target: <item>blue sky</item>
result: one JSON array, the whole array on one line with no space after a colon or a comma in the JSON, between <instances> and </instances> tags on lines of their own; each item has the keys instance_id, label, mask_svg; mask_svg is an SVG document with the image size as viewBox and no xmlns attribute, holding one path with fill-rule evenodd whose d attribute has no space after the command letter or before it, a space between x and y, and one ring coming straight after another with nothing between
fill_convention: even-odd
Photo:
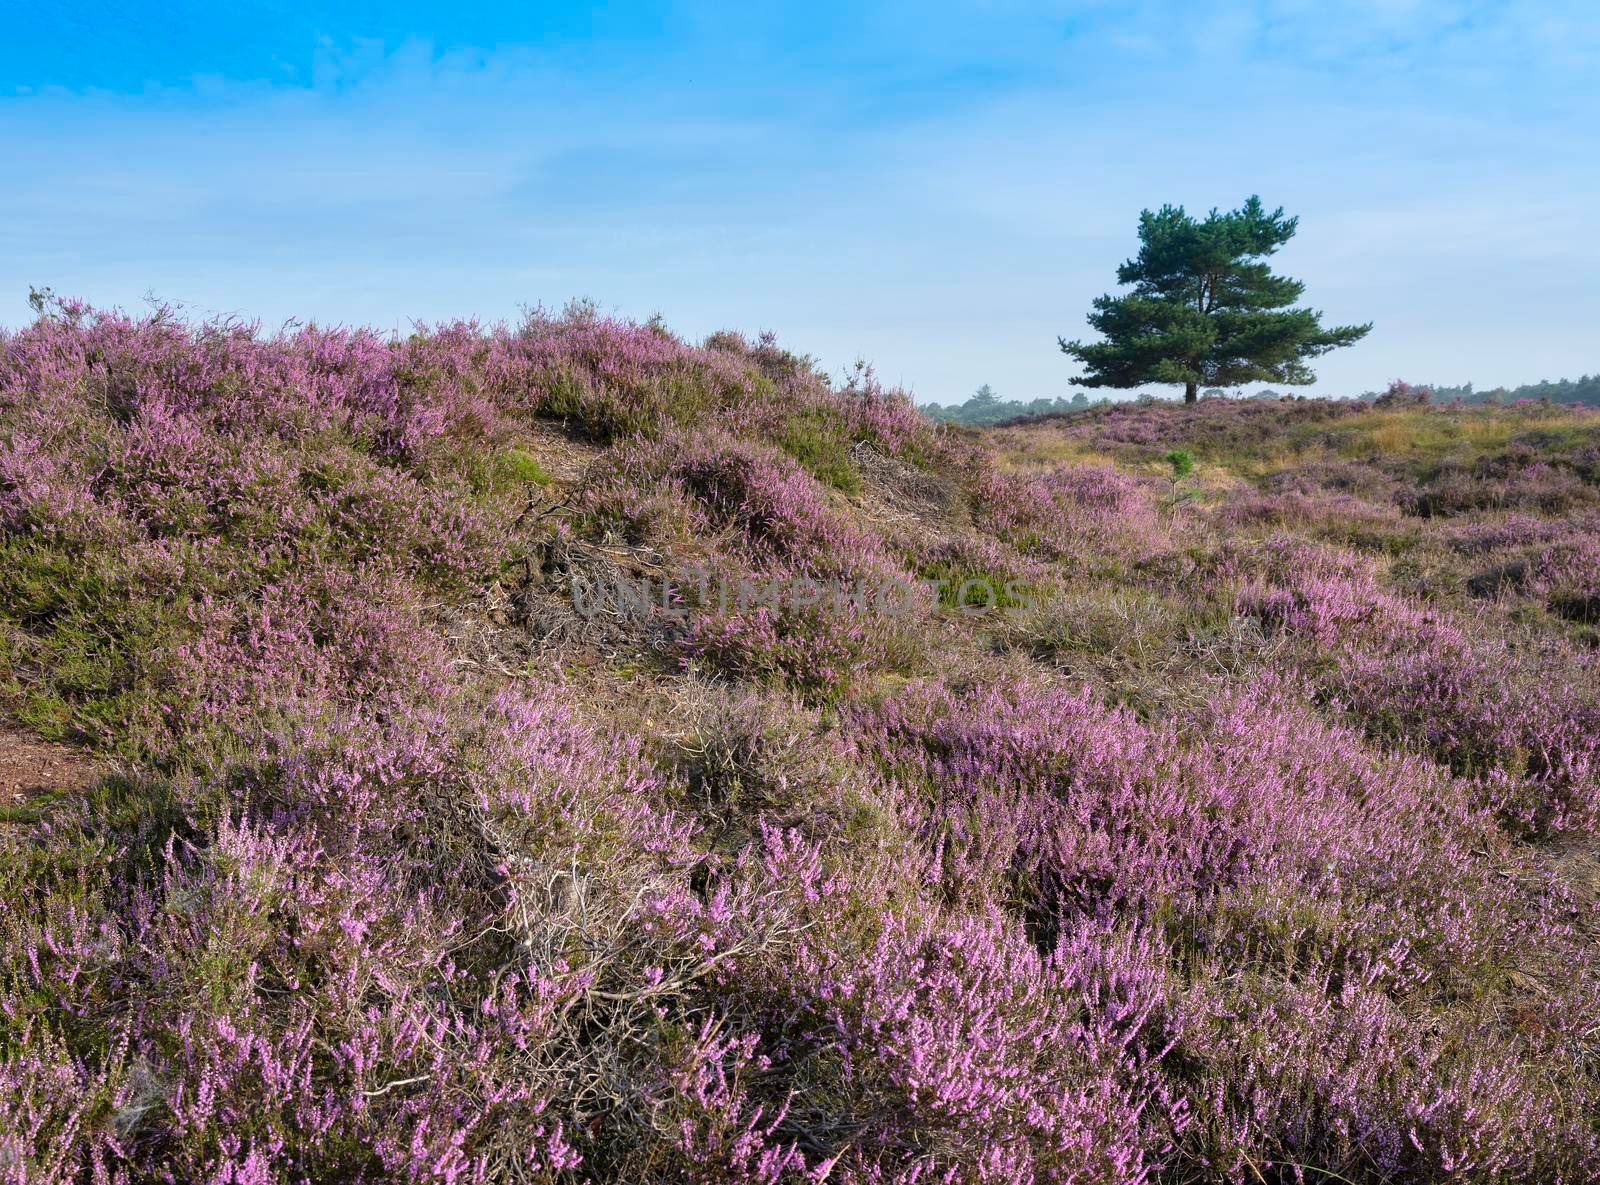
<instances>
[{"instance_id":1,"label":"blue sky","mask_svg":"<svg viewBox=\"0 0 1600 1185\"><path fill-rule=\"evenodd\" d=\"M1367 341L1322 360L1314 392L1357 393L1396 378L1491 385L1600 371L1600 12L1587 0L1258 0L1252 3L887 4L554 6L525 4L35 3L0 3L0 324L25 322L29 284L136 309L148 294L206 313L398 326L463 315L513 319L521 306L585 297L628 317L661 312L684 335L768 328L837 371L862 356L925 401L958 402L984 381L1010 399L1067 393L1075 365L1056 350L1056 335L1081 336L1090 299L1112 287L1142 206L1232 207L1253 192L1301 217L1300 235L1277 258L1331 322L1375 321Z\"/></svg>"}]
</instances>

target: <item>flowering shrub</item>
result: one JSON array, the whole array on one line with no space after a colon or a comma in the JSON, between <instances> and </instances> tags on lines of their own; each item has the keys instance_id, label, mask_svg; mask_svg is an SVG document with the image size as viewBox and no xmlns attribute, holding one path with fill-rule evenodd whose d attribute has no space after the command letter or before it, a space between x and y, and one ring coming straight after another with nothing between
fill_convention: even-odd
<instances>
[{"instance_id":1,"label":"flowering shrub","mask_svg":"<svg viewBox=\"0 0 1600 1185\"><path fill-rule=\"evenodd\" d=\"M1149 1000L1170 1010L1143 1055L1211 1066L1202 1076L1222 1092L1173 1110L1170 1131L1187 1131L1191 1112L1211 1117L1189 1135L1221 1160L1262 1141L1290 1160L1336 1166L1373 1163L1386 1172L1445 1173L1479 1155L1503 1169L1537 1156L1541 1131L1558 1125L1580 1143L1578 1112L1547 1111L1535 1078L1502 1079L1504 1113L1480 1113L1475 1079L1506 1070L1481 1052L1482 1035L1468 1028L1418 1065L1420 1046L1380 1048L1384 1043L1424 1041L1394 1005L1476 991L1513 952L1586 961L1555 909L1532 925L1480 851L1494 827L1462 787L1422 761L1382 761L1346 729L1328 726L1285 689L1268 683L1216 701L1199 748L1088 697L1014 684L962 699L928 687L862 717L868 751L887 755L908 825L926 837L923 875L954 900L1001 900L1022 891L1041 939L1114 923L1154 927L1185 947L1195 979L1174 998ZM1244 969L1260 983L1247 997L1222 1002ZM1424 1142L1420 1117L1425 1111L1438 1142ZM1442 909L1440 878L1456 888ZM1144 972L1160 984L1161 964ZM1384 791L1370 792L1380 768Z\"/></svg>"},{"instance_id":2,"label":"flowering shrub","mask_svg":"<svg viewBox=\"0 0 1600 1185\"><path fill-rule=\"evenodd\" d=\"M80 746L100 776L0 813L0 1173L5 1182L310 1180L735 1182L1582 1181L1600 1177L1600 971L1593 849L1600 824L1600 672L1594 644L1596 425L1584 413L1206 400L1194 408L1120 405L963 445L863 370L837 389L773 340L715 334L702 347L580 307L508 328L451 322L394 341L367 331L187 324L164 310L138 321L65 301L0 345L0 747L16 728ZM534 630L588 572L672 578L683 603L609 632ZM1040 603L951 613L916 581L1021 583ZM1103 457L1018 476L1003 452L1023 430ZM1175 449L1197 458L1192 499L1177 508L1160 457ZM681 575L699 569L749 598L692 595Z\"/></svg>"},{"instance_id":3,"label":"flowering shrub","mask_svg":"<svg viewBox=\"0 0 1600 1185\"><path fill-rule=\"evenodd\" d=\"M909 1158L929 1172L986 1181L1143 1181L1164 1138L1145 1112L1152 1094L1139 1046L1151 1001L1115 999L1089 1013L1076 1002L1100 994L1101 974L1070 944L1046 959L998 916L957 917L915 926L890 916L865 957L844 957L805 945L783 985L842 1058L840 1087L862 1135L845 1157L846 1180L881 1181Z\"/></svg>"},{"instance_id":4,"label":"flowering shrub","mask_svg":"<svg viewBox=\"0 0 1600 1185\"><path fill-rule=\"evenodd\" d=\"M582 306L557 319L535 312L507 342L520 368L530 375L535 409L574 421L586 433L605 442L658 431L672 424L688 422L730 405L751 401L769 384L759 373L720 352L695 350L653 325L642 326L602 316Z\"/></svg>"},{"instance_id":5,"label":"flowering shrub","mask_svg":"<svg viewBox=\"0 0 1600 1185\"><path fill-rule=\"evenodd\" d=\"M1593 488L1580 475L1540 463L1500 473L1483 466L1444 469L1430 482L1403 498L1402 505L1410 513L1424 517L1453 516L1472 511L1533 508L1549 513L1558 513L1596 500Z\"/></svg>"},{"instance_id":6,"label":"flowering shrub","mask_svg":"<svg viewBox=\"0 0 1600 1185\"><path fill-rule=\"evenodd\" d=\"M708 540L725 540L757 572L873 586L907 577L879 536L856 525L828 496L823 486L797 463L773 448L712 431L693 435L676 435L621 450L607 473L600 475L584 505L603 522L618 525L628 537L643 538L653 535L653 524Z\"/></svg>"},{"instance_id":7,"label":"flowering shrub","mask_svg":"<svg viewBox=\"0 0 1600 1185\"><path fill-rule=\"evenodd\" d=\"M1463 524L1448 531L1446 537L1451 547L1464 554L1478 554L1503 549L1549 542L1566 533L1563 524L1512 512L1504 518Z\"/></svg>"},{"instance_id":8,"label":"flowering shrub","mask_svg":"<svg viewBox=\"0 0 1600 1185\"><path fill-rule=\"evenodd\" d=\"M814 699L827 700L843 695L862 674L875 670L902 671L914 661L919 649L904 620L892 607L871 599L831 595L819 587L816 600L793 600L782 594L753 596L744 604L711 603L698 608L681 642L685 664L697 664L746 678L783 681ZM744 587L758 587L753 580Z\"/></svg>"},{"instance_id":9,"label":"flowering shrub","mask_svg":"<svg viewBox=\"0 0 1600 1185\"><path fill-rule=\"evenodd\" d=\"M1574 540L1550 547L1539 552L1530 566L1529 585L1557 613L1571 620L1600 625L1600 538L1588 533Z\"/></svg>"},{"instance_id":10,"label":"flowering shrub","mask_svg":"<svg viewBox=\"0 0 1600 1185\"><path fill-rule=\"evenodd\" d=\"M1479 623L1459 623L1380 588L1371 564L1291 545L1267 566L1268 583L1246 585L1239 606L1317 643L1325 684L1346 698L1375 731L1424 746L1459 773L1480 777L1488 795L1523 825L1549 828L1592 827L1600 816L1600 700L1585 661L1559 656L1540 662L1484 633Z\"/></svg>"},{"instance_id":11,"label":"flowering shrub","mask_svg":"<svg viewBox=\"0 0 1600 1185\"><path fill-rule=\"evenodd\" d=\"M1086 467L1054 470L1041 475L1018 477L993 473L981 478L976 492L984 527L1029 553L1050 559L1069 559L1086 551L1125 551L1140 555L1161 546L1160 529L1151 492L1135 480L1111 468Z\"/></svg>"},{"instance_id":12,"label":"flowering shrub","mask_svg":"<svg viewBox=\"0 0 1600 1185\"><path fill-rule=\"evenodd\" d=\"M1394 507L1369 502L1357 496L1327 491L1311 494L1296 491L1264 495L1256 494L1230 500L1219 509L1218 518L1228 527L1269 529L1295 525L1304 528L1320 528L1323 533L1342 533L1348 535L1352 528L1371 530L1393 529L1399 525L1400 515Z\"/></svg>"}]
</instances>

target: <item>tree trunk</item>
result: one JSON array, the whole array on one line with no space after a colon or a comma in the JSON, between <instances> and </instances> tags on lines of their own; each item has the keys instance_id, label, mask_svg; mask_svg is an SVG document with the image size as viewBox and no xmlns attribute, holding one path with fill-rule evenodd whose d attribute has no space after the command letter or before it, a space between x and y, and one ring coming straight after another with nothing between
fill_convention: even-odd
<instances>
[{"instance_id":1,"label":"tree trunk","mask_svg":"<svg viewBox=\"0 0 1600 1185\"><path fill-rule=\"evenodd\" d=\"M1185 402L1191 404L1197 402L1198 394L1198 383L1195 381L1186 382L1185 393Z\"/></svg>"}]
</instances>

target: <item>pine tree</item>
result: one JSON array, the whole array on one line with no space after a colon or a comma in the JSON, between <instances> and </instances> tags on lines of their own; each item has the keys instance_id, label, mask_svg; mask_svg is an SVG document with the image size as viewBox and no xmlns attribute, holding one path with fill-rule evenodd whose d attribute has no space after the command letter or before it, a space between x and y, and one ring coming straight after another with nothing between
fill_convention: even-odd
<instances>
[{"instance_id":1,"label":"pine tree","mask_svg":"<svg viewBox=\"0 0 1600 1185\"><path fill-rule=\"evenodd\" d=\"M1164 205L1159 212L1141 212L1138 255L1118 268L1118 283L1133 286L1131 294L1098 297L1087 322L1106 339L1092 344L1058 339L1061 349L1085 365L1089 373L1071 381L1082 386L1128 388L1153 383L1183 384L1186 402L1195 402L1201 384L1228 387L1256 381L1306 385L1316 379L1304 360L1360 340L1372 324L1323 329L1318 311L1292 307L1305 290L1301 281L1273 274L1265 260L1296 233L1298 218L1285 218L1281 207L1269 214L1254 195L1240 209L1223 214L1214 210L1201 222L1187 215L1181 206Z\"/></svg>"}]
</instances>

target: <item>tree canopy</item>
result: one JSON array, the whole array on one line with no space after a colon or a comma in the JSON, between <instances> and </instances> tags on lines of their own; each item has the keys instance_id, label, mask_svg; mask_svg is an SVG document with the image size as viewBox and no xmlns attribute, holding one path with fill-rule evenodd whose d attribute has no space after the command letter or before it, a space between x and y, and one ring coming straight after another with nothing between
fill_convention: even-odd
<instances>
[{"instance_id":1,"label":"tree canopy","mask_svg":"<svg viewBox=\"0 0 1600 1185\"><path fill-rule=\"evenodd\" d=\"M1187 401L1195 402L1200 385L1231 387L1255 381L1305 385L1316 379L1305 360L1360 340L1372 324L1322 328L1320 311L1293 307L1305 290L1303 282L1273 273L1265 260L1294 235L1299 219L1285 216L1281 207L1268 213L1254 195L1239 209L1222 214L1214 209L1200 222L1172 204L1140 214L1138 255L1118 268L1117 281L1133 290L1125 295L1097 297L1087 322L1106 339L1093 343L1058 339L1061 349L1085 365L1087 373L1071 381L1080 386L1126 388L1155 383L1183 384Z\"/></svg>"}]
</instances>

